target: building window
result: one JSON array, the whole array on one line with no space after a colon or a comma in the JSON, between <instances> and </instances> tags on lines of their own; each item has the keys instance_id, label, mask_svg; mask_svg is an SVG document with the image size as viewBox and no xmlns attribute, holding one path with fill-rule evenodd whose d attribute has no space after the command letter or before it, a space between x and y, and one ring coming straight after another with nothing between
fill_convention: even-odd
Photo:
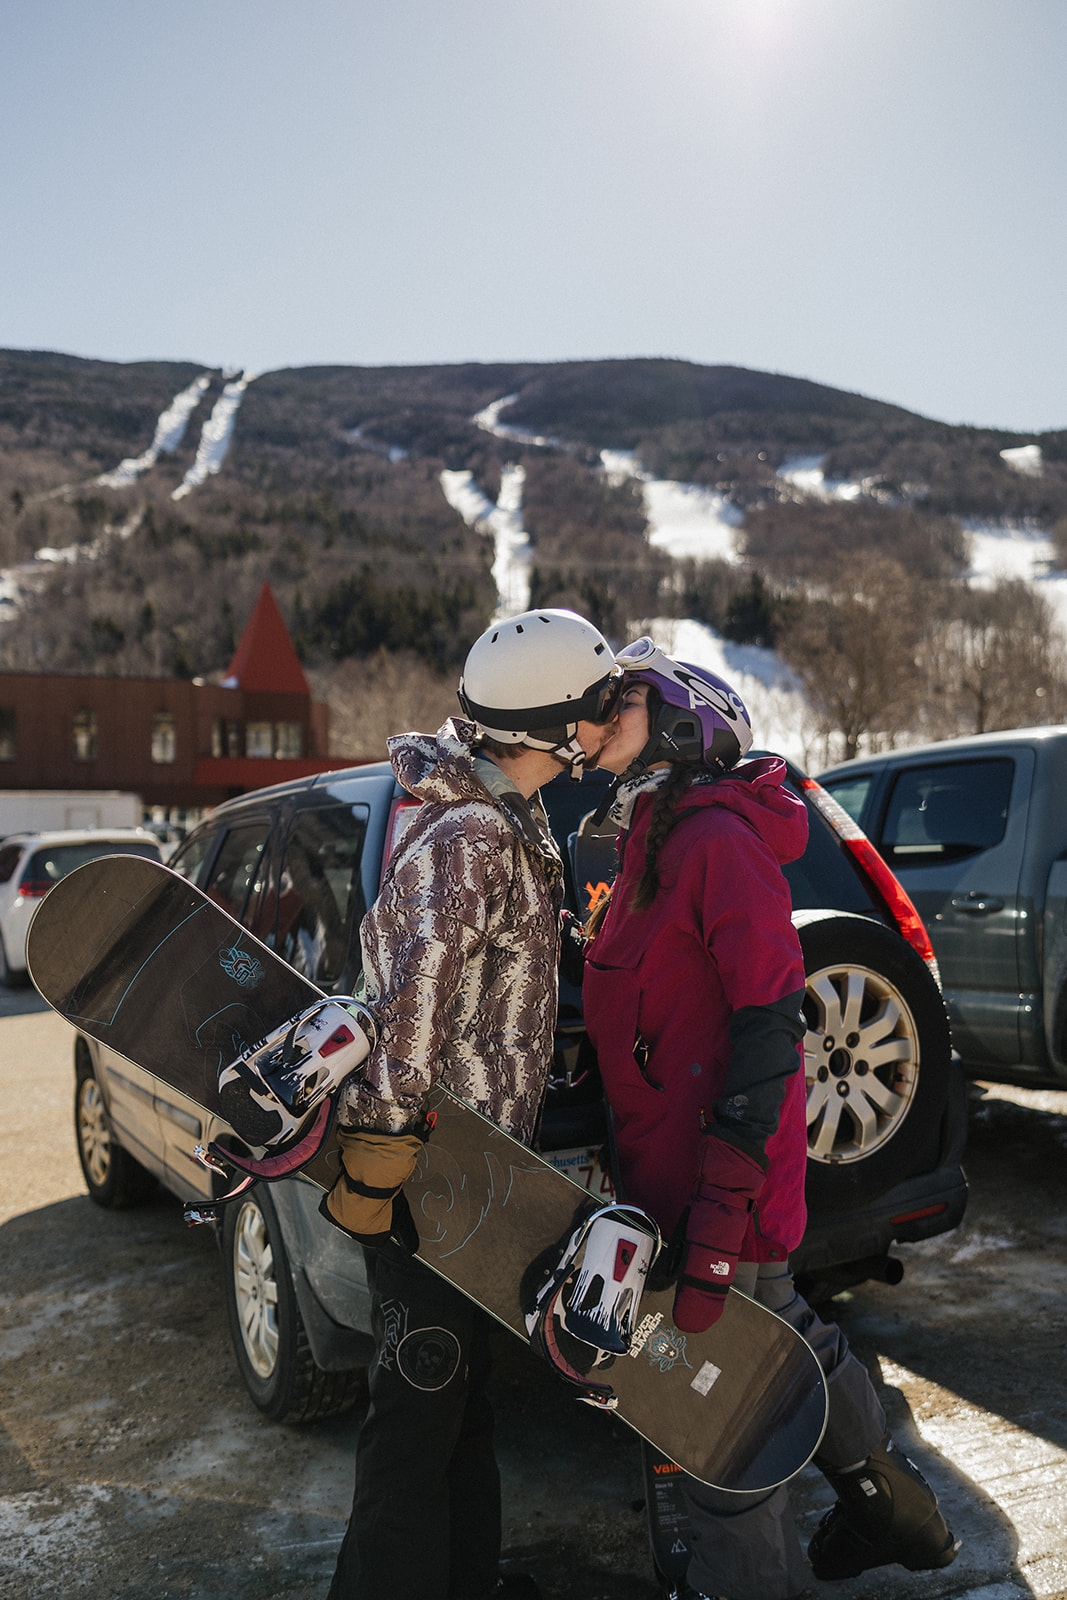
<instances>
[{"instance_id":1,"label":"building window","mask_svg":"<svg viewBox=\"0 0 1067 1600\"><path fill-rule=\"evenodd\" d=\"M74 712L73 723L74 760L86 762L96 761L98 752L98 734L97 717L95 711L84 709Z\"/></svg>"},{"instance_id":2,"label":"building window","mask_svg":"<svg viewBox=\"0 0 1067 1600\"><path fill-rule=\"evenodd\" d=\"M300 723L293 722L275 723L274 736L275 734L274 753L277 758L297 759L303 757L303 748L302 727Z\"/></svg>"},{"instance_id":3,"label":"building window","mask_svg":"<svg viewBox=\"0 0 1067 1600\"><path fill-rule=\"evenodd\" d=\"M173 713L167 712L155 713L152 720L151 757L153 763L163 764L176 762L177 753L177 736L176 719Z\"/></svg>"},{"instance_id":4,"label":"building window","mask_svg":"<svg viewBox=\"0 0 1067 1600\"><path fill-rule=\"evenodd\" d=\"M215 718L212 723L211 740L211 756L217 759L225 757L232 759L240 758L242 754L241 741L241 724L236 721L231 721L221 718Z\"/></svg>"},{"instance_id":5,"label":"building window","mask_svg":"<svg viewBox=\"0 0 1067 1600\"><path fill-rule=\"evenodd\" d=\"M272 724L268 722L249 722L246 726L246 756L253 758L270 758L273 753L273 731Z\"/></svg>"},{"instance_id":6,"label":"building window","mask_svg":"<svg viewBox=\"0 0 1067 1600\"><path fill-rule=\"evenodd\" d=\"M16 757L16 710L11 707L0 707L0 761L13 761Z\"/></svg>"}]
</instances>

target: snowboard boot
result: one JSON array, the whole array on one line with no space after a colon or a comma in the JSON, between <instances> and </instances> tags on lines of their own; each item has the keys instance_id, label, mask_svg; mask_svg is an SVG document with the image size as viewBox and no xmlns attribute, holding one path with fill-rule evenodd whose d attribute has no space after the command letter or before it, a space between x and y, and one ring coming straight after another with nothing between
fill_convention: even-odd
<instances>
[{"instance_id":1,"label":"snowboard boot","mask_svg":"<svg viewBox=\"0 0 1067 1600\"><path fill-rule=\"evenodd\" d=\"M838 1496L837 1504L823 1517L809 1545L808 1556L817 1579L831 1581L853 1577L870 1568L897 1563L912 1571L942 1568L954 1561L961 1543L954 1538L938 1508L937 1496L912 1462L895 1447L887 1434L878 1448L860 1466L843 1472L821 1469Z\"/></svg>"}]
</instances>

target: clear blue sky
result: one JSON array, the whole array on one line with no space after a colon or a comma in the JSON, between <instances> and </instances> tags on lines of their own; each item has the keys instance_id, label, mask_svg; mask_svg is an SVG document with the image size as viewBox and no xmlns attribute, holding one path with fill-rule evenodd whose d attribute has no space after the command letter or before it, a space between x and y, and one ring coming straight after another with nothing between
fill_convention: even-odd
<instances>
[{"instance_id":1,"label":"clear blue sky","mask_svg":"<svg viewBox=\"0 0 1067 1600\"><path fill-rule=\"evenodd\" d=\"M125 360L162 357L264 369L322 363L390 364L658 355L786 372L893 401L934 417L1024 430L1067 427L1067 2L1049 0L187 0L2 0L0 8L0 344Z\"/></svg>"}]
</instances>

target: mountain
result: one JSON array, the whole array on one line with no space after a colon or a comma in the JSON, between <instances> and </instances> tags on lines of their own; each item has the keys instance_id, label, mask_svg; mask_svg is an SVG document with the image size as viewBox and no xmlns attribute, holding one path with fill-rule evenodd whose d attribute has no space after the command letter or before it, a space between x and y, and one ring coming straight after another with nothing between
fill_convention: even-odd
<instances>
[{"instance_id":1,"label":"mountain","mask_svg":"<svg viewBox=\"0 0 1067 1600\"><path fill-rule=\"evenodd\" d=\"M947 425L877 400L786 375L661 359L372 368L329 366L243 374L206 370L192 362L106 363L50 352L0 351L0 665L21 670L208 676L223 671L264 578L270 580L305 666L314 673L385 652L449 675L495 609L505 567L533 604L574 604L616 637L653 615L697 619L742 641L771 644L784 607L816 573L876 552L937 583L963 581L969 557L965 528L974 524L1067 534L1067 431L1034 435ZM712 509L731 536L724 544L674 543L655 525L656 487L676 485ZM681 549L715 559L678 561Z\"/></svg>"}]
</instances>

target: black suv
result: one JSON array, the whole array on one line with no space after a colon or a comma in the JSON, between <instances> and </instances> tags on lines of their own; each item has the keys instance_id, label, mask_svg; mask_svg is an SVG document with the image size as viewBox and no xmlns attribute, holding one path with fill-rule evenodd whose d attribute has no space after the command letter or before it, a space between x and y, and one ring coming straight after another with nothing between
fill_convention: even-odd
<instances>
[{"instance_id":1,"label":"black suv","mask_svg":"<svg viewBox=\"0 0 1067 1600\"><path fill-rule=\"evenodd\" d=\"M960 1164L965 1136L965 1087L951 1053L946 1014L926 931L900 886L851 819L812 780L790 767L790 782L809 807L810 837L805 855L787 870L807 973L805 1058L809 1121L808 1230L792 1264L809 1296L819 1298L873 1276L895 1282L902 1269L888 1254L894 1241L914 1241L950 1230L963 1218L967 1190ZM389 765L381 762L262 790L222 805L188 837L169 863L326 992L352 994L360 969L359 923L379 889L384 863L417 803L398 786ZM318 1215L319 1191L300 1177L256 1188L226 1209L220 1231L231 1334L242 1376L255 1403L275 1419L308 1420L345 1409L357 1396L372 1347L363 1253ZM84 1035L75 1042L77 1143L89 1193L103 1207L121 1207L145 1198L157 1179L182 1200L212 1198L212 1176L192 1158L195 1144L235 1134L159 1081ZM582 1026L580 990L562 986L554 1068L539 1131L541 1153L595 1192L611 1196L611 1183L602 1160L605 1122L594 1053ZM605 776L590 773L580 786L563 777L541 790L568 871L568 900L581 915L607 887L615 868L614 837L591 822Z\"/></svg>"}]
</instances>

